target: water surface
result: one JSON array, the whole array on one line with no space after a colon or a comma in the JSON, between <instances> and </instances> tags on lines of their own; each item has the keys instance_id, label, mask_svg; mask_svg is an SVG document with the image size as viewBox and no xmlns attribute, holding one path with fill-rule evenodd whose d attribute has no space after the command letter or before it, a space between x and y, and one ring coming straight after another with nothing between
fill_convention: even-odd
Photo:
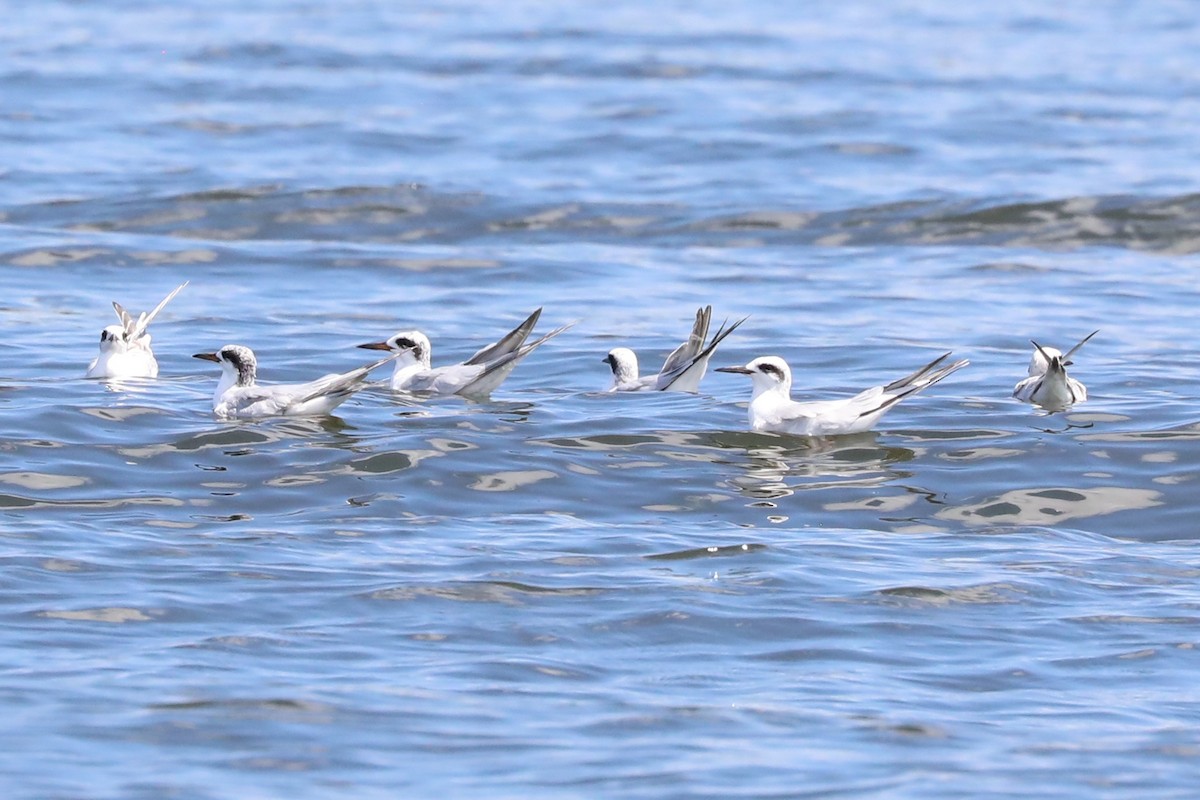
<instances>
[{"instance_id":1,"label":"water surface","mask_svg":"<svg viewBox=\"0 0 1200 800\"><path fill-rule=\"evenodd\" d=\"M789 12L759 2L656 7L454 4L64 3L4 7L0 179L1 525L0 692L10 723L0 735L4 797L756 797L1192 797L1198 741L1195 465L1200 457L1195 325L1198 218L1196 22L1189 6L869 4L817 3ZM235 341L256 349L263 381L304 380L369 359L355 345L419 326L442 363L465 358L541 306L544 328L579 322L524 362L489 401L411 401L371 387L326 419L220 423L209 413L216 372L189 355ZM700 395L609 396L605 352L626 344L654 367L683 339L697 307L712 302L716 319L751 317L717 353L717 365L778 353L794 366L797 398L833 397L898 377L950 349L973 365L895 409L872 434L818 441L747 432L744 378L711 373ZM154 325L161 378L115 385L81 379L113 300L143 311L184 280L192 281ZM1072 367L1090 401L1051 415L1009 398L1036 340L1064 348L1099 327Z\"/></svg>"}]
</instances>

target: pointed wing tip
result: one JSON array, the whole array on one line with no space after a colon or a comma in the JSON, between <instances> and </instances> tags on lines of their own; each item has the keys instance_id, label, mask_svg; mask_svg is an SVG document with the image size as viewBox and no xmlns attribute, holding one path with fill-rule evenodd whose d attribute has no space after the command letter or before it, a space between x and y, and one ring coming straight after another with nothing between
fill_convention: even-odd
<instances>
[{"instance_id":1,"label":"pointed wing tip","mask_svg":"<svg viewBox=\"0 0 1200 800\"><path fill-rule=\"evenodd\" d=\"M1044 347L1035 341L1031 339L1030 341L1041 355L1045 359L1048 364L1053 360L1045 351Z\"/></svg>"},{"instance_id":2,"label":"pointed wing tip","mask_svg":"<svg viewBox=\"0 0 1200 800\"><path fill-rule=\"evenodd\" d=\"M135 329L136 325L132 317L126 309L118 301L113 301L112 305L117 316L127 334L131 333Z\"/></svg>"},{"instance_id":3,"label":"pointed wing tip","mask_svg":"<svg viewBox=\"0 0 1200 800\"><path fill-rule=\"evenodd\" d=\"M959 370L970 365L970 359L963 358L947 365L941 368L937 373L937 381ZM947 353L944 357L951 355L951 353Z\"/></svg>"},{"instance_id":4,"label":"pointed wing tip","mask_svg":"<svg viewBox=\"0 0 1200 800\"><path fill-rule=\"evenodd\" d=\"M581 320L575 320L566 323L548 332L530 344L531 347L535 347L564 332L575 326Z\"/></svg>"},{"instance_id":5,"label":"pointed wing tip","mask_svg":"<svg viewBox=\"0 0 1200 800\"><path fill-rule=\"evenodd\" d=\"M367 373L394 360L400 357L405 352L401 351L402 352L393 353L370 364L365 367Z\"/></svg>"}]
</instances>

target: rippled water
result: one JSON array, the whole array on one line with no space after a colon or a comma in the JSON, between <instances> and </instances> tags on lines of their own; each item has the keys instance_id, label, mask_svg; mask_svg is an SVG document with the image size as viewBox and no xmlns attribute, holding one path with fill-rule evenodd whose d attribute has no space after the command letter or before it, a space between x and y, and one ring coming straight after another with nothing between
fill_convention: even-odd
<instances>
[{"instance_id":1,"label":"rippled water","mask_svg":"<svg viewBox=\"0 0 1200 800\"><path fill-rule=\"evenodd\" d=\"M812 4L787 12L768 4L586 5L125 3L1 4L0 241L2 608L0 780L5 798L529 796L560 797L1192 797L1199 744L1196 463L1200 460L1195 273L1200 240L1196 23L1190 4ZM415 325L431 335L436 362L462 359L542 305L544 329L579 322L520 366L489 402L410 402L370 388L326 419L220 423L209 413L216 373L189 355L234 341L256 348L264 381L301 380L368 360L354 345ZM604 353L620 344L659 364L708 302L719 319L752 315L716 355L722 365L773 352L792 362L799 397L830 397L902 375L949 349L973 365L890 413L875 433L818 441L746 432L744 379L710 373L699 396L608 396ZM118 386L81 379L113 300L143 311L183 280L192 282L154 325L162 377ZM1064 348L1099 327L1071 371L1090 387L1088 403L1049 415L1008 397L1028 362L1030 337Z\"/></svg>"}]
</instances>

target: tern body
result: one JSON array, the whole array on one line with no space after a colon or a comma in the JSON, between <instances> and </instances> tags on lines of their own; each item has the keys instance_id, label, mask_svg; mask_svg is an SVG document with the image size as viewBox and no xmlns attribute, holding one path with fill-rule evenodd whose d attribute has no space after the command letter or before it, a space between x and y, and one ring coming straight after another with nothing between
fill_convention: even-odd
<instances>
[{"instance_id":1,"label":"tern body","mask_svg":"<svg viewBox=\"0 0 1200 800\"><path fill-rule=\"evenodd\" d=\"M830 401L798 402L790 398L792 379L790 368L782 358L773 356L759 357L740 367L722 367L718 371L749 375L752 380L752 396L749 406L749 422L753 430L818 437L857 433L869 430L896 403L937 383L969 363L964 359L941 367L950 354L946 353L908 376L888 384L867 389L852 397Z\"/></svg>"},{"instance_id":2,"label":"tern body","mask_svg":"<svg viewBox=\"0 0 1200 800\"><path fill-rule=\"evenodd\" d=\"M438 395L458 394L470 397L486 396L496 389L522 360L541 345L571 327L572 323L558 328L533 341L525 343L543 311L539 308L501 339L481 349L465 362L436 368L432 366L430 340L420 331L402 331L383 341L359 345L366 349L383 350L397 354L390 385L393 391Z\"/></svg>"},{"instance_id":3,"label":"tern body","mask_svg":"<svg viewBox=\"0 0 1200 800\"><path fill-rule=\"evenodd\" d=\"M671 391L698 392L700 383L707 370L709 361L717 346L747 318L739 320L727 327L723 323L706 346L712 310L710 305L697 310L693 328L689 338L668 356L661 370L656 375L640 376L637 357L631 349L624 347L613 348L602 361L611 367L613 381L608 391Z\"/></svg>"},{"instance_id":4,"label":"tern body","mask_svg":"<svg viewBox=\"0 0 1200 800\"><path fill-rule=\"evenodd\" d=\"M186 286L186 281L171 292L149 313L142 312L136 319L119 303L112 302L121 324L107 326L101 331L98 355L90 364L86 373L86 378L157 378L159 368L151 347L151 337L147 330L150 323L165 306Z\"/></svg>"},{"instance_id":5,"label":"tern body","mask_svg":"<svg viewBox=\"0 0 1200 800\"><path fill-rule=\"evenodd\" d=\"M263 386L256 383L257 361L252 349L239 345L226 345L214 353L198 353L193 357L214 362L221 366L222 373L213 397L213 410L215 415L224 419L239 418L257 418L271 416L307 416L326 415L364 386L368 373L396 357L392 356L344 373L332 373L307 383Z\"/></svg>"},{"instance_id":6,"label":"tern body","mask_svg":"<svg viewBox=\"0 0 1200 800\"><path fill-rule=\"evenodd\" d=\"M1087 389L1081 382L1067 374L1066 367L1072 364L1072 356L1099 331L1094 331L1069 350L1065 355L1055 348L1042 346L1035 342L1031 342L1035 348L1028 369L1028 376L1014 387L1013 396L1023 401L1034 403L1050 410L1061 410L1073 404L1087 400Z\"/></svg>"}]
</instances>

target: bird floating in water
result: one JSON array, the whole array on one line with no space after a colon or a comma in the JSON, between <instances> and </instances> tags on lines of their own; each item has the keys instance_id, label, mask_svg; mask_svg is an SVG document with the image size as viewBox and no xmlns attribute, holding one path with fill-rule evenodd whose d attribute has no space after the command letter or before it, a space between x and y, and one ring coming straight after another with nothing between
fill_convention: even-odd
<instances>
[{"instance_id":1,"label":"bird floating in water","mask_svg":"<svg viewBox=\"0 0 1200 800\"><path fill-rule=\"evenodd\" d=\"M326 415L366 385L364 381L370 371L398 357L394 355L344 373L332 373L307 383L264 386L256 384L257 361L252 349L239 345L226 345L216 352L193 354L195 358L211 361L221 365L222 373L213 397L213 412L220 418L255 418L271 416L303 416Z\"/></svg>"},{"instance_id":2,"label":"bird floating in water","mask_svg":"<svg viewBox=\"0 0 1200 800\"><path fill-rule=\"evenodd\" d=\"M398 354L390 384L394 391L440 395L458 394L470 397L486 396L499 386L508 376L518 363L540 346L571 327L574 323L562 326L527 344L527 340L543 310L539 308L519 325L496 342L481 349L465 362L434 368L431 362L431 344L427 336L419 331L402 331L383 341L358 345L362 348L388 351Z\"/></svg>"},{"instance_id":3,"label":"bird floating in water","mask_svg":"<svg viewBox=\"0 0 1200 800\"><path fill-rule=\"evenodd\" d=\"M850 398L826 401L798 402L791 399L792 374L788 365L782 358L771 356L755 358L744 366L722 367L716 371L748 375L752 378L752 395L749 407L749 422L753 430L818 437L866 432L896 403L937 383L970 363L966 359L938 367L952 354L948 352L911 374L886 385L869 388Z\"/></svg>"},{"instance_id":4,"label":"bird floating in water","mask_svg":"<svg viewBox=\"0 0 1200 800\"><path fill-rule=\"evenodd\" d=\"M1042 346L1031 340L1035 349L1028 368L1028 376L1014 387L1013 396L1021 400L1039 405L1049 410L1061 410L1075 403L1087 400L1087 389L1081 382L1067 374L1066 367L1073 364L1072 357L1081 347L1100 331L1096 330L1091 333L1068 351L1065 355L1055 348Z\"/></svg>"},{"instance_id":5,"label":"bird floating in water","mask_svg":"<svg viewBox=\"0 0 1200 800\"><path fill-rule=\"evenodd\" d=\"M189 283L185 281L171 292L149 313L142 312L135 320L119 302L112 303L121 324L107 326L101 331L98 356L91 362L86 374L86 378L152 378L158 375L159 367L151 348L151 336L146 330L157 314Z\"/></svg>"},{"instance_id":6,"label":"bird floating in water","mask_svg":"<svg viewBox=\"0 0 1200 800\"><path fill-rule=\"evenodd\" d=\"M700 382L706 372L710 358L719 344L749 317L742 318L726 328L724 322L709 342L705 344L711 319L712 307L708 305L697 310L693 328L689 338L668 356L657 375L640 376L636 354L630 348L620 347L612 349L603 360L611 369L613 379L609 391L669 391L698 392Z\"/></svg>"}]
</instances>

